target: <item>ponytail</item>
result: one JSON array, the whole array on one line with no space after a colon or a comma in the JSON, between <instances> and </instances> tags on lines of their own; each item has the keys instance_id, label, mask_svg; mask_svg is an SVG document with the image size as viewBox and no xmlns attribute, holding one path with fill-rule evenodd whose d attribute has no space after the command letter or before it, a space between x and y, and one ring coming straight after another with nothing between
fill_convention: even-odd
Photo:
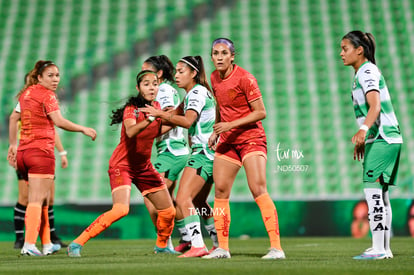
<instances>
[{"instance_id":1,"label":"ponytail","mask_svg":"<svg viewBox=\"0 0 414 275\"><path fill-rule=\"evenodd\" d=\"M375 55L375 51L376 45L374 36L370 33L365 33L365 35L367 39L369 46L369 55L370 57L367 56L368 60L369 60L374 64L376 64Z\"/></svg>"}]
</instances>

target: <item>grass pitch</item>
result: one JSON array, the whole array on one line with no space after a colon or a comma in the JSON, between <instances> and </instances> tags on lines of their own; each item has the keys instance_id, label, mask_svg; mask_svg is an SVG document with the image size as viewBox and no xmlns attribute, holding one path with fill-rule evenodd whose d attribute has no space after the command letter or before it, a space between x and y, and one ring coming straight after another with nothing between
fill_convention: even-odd
<instances>
[{"instance_id":1,"label":"grass pitch","mask_svg":"<svg viewBox=\"0 0 414 275\"><path fill-rule=\"evenodd\" d=\"M232 259L225 259L209 260L197 258L184 259L169 255L154 255L152 251L155 240L90 240L82 250L82 258L69 258L63 249L54 255L42 257L19 256L19 250L13 249L13 242L0 242L0 274L164 274L253 274L257 275L266 274L287 274L291 275L300 274L350 274L354 275L361 274L393 274L414 274L414 239L407 237L394 237L392 241L393 259L370 261L361 261L353 260L352 257L364 251L370 244L370 239L334 238L323 237L319 238L300 237L302 238L282 238L282 243L287 259L283 260L263 260L259 258L267 252L268 239L256 238L244 240L236 239L231 239L230 244Z\"/></svg>"}]
</instances>

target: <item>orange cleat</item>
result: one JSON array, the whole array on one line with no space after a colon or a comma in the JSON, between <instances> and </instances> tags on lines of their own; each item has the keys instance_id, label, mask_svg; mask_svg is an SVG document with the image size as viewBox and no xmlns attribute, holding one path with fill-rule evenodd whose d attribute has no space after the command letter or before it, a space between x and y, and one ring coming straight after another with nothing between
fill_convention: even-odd
<instances>
[{"instance_id":1,"label":"orange cleat","mask_svg":"<svg viewBox=\"0 0 414 275\"><path fill-rule=\"evenodd\" d=\"M183 253L191 248L191 242L183 242L181 243L173 249L175 250L175 251Z\"/></svg>"},{"instance_id":2,"label":"orange cleat","mask_svg":"<svg viewBox=\"0 0 414 275\"><path fill-rule=\"evenodd\" d=\"M209 254L206 247L205 246L203 247L193 247L185 253L177 257L180 257L178 258L193 257L201 257Z\"/></svg>"}]
</instances>

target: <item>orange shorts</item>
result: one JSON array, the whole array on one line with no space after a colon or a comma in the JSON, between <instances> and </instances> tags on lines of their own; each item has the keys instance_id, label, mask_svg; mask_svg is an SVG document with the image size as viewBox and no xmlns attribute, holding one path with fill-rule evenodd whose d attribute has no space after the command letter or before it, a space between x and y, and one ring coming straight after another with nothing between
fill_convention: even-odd
<instances>
[{"instance_id":1,"label":"orange shorts","mask_svg":"<svg viewBox=\"0 0 414 275\"><path fill-rule=\"evenodd\" d=\"M255 140L251 140L248 142L242 144L238 144L218 143L215 153L215 158L221 158L231 162L241 167L243 163L246 158L252 155L261 155L267 159L267 142L259 139Z\"/></svg>"},{"instance_id":2,"label":"orange shorts","mask_svg":"<svg viewBox=\"0 0 414 275\"><path fill-rule=\"evenodd\" d=\"M22 151L17 151L17 170L20 174L23 179L27 181L29 177L36 177L41 178L54 179L55 169L55 156L53 152L49 152L36 148L31 149L27 149Z\"/></svg>"},{"instance_id":3,"label":"orange shorts","mask_svg":"<svg viewBox=\"0 0 414 275\"><path fill-rule=\"evenodd\" d=\"M167 188L161 176L155 169L151 163L148 163L145 167L130 169L122 167L122 168L113 167L109 168L108 173L109 175L111 188L112 192L120 188L131 188L131 182L139 189L143 196L147 195L148 193L152 193Z\"/></svg>"}]
</instances>

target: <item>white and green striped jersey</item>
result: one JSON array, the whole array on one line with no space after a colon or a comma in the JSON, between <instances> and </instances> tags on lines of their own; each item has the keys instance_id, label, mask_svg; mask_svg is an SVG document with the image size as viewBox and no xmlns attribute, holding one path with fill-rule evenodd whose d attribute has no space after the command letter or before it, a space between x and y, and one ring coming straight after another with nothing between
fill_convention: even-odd
<instances>
[{"instance_id":1,"label":"white and green striped jersey","mask_svg":"<svg viewBox=\"0 0 414 275\"><path fill-rule=\"evenodd\" d=\"M156 139L156 146L158 154L162 153L168 150L171 153L176 156L185 155L189 154L189 150L186 144L183 132L183 128L179 127L175 127L168 132L161 136ZM177 90L167 83L165 82L160 84L157 96L156 101L160 103L161 109L168 107L172 107L177 108L180 104L180 98Z\"/></svg>"},{"instance_id":2,"label":"white and green striped jersey","mask_svg":"<svg viewBox=\"0 0 414 275\"><path fill-rule=\"evenodd\" d=\"M197 84L188 92L185 98L184 103L184 111L192 110L196 111L198 115L197 119L189 129L188 132L192 147L192 154L196 154L202 152L211 160L215 159L214 158L214 152L208 148L208 140L213 132L213 125L215 124L216 112L215 107L215 102L214 98L207 88L201 85Z\"/></svg>"},{"instance_id":3,"label":"white and green striped jersey","mask_svg":"<svg viewBox=\"0 0 414 275\"><path fill-rule=\"evenodd\" d=\"M369 130L367 134L366 143L372 143L380 136L388 143L403 143L400 131L399 126L391 101L390 95L383 76L376 65L367 61L361 65L354 77L352 92L352 97L355 114L359 126L361 126L364 122L368 112L369 106L366 100L366 94L373 90L379 91L381 106L381 111L379 116L372 127Z\"/></svg>"}]
</instances>

